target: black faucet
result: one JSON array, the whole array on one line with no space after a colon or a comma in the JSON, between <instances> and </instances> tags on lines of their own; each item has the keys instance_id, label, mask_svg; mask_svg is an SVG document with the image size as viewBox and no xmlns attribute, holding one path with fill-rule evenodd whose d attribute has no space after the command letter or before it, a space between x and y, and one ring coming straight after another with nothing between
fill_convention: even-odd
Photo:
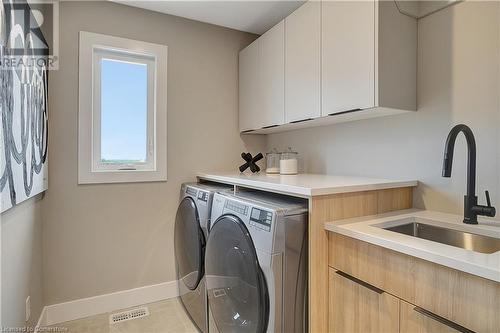
<instances>
[{"instance_id":1,"label":"black faucet","mask_svg":"<svg viewBox=\"0 0 500 333\"><path fill-rule=\"evenodd\" d=\"M457 136L461 132L465 135L468 148L468 160L467 183L467 193L464 198L464 218L463 222L467 224L478 224L477 217L479 215L493 217L496 215L496 209L491 206L490 196L488 191L486 191L487 206L477 205L478 199L475 194L476 180L476 145L474 135L471 129L467 125L460 124L453 127L448 136L446 141L445 148L443 165L442 176L447 178L451 177L455 141Z\"/></svg>"}]
</instances>

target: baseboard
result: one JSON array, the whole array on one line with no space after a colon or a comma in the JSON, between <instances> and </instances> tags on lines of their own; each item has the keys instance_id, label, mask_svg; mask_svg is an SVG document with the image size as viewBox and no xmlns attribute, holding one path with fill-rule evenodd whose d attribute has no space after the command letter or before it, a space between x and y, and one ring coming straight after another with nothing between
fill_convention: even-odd
<instances>
[{"instance_id":1,"label":"baseboard","mask_svg":"<svg viewBox=\"0 0 500 333\"><path fill-rule=\"evenodd\" d=\"M47 326L46 319L46 305L42 310L36 325L34 329L34 333L37 333L41 331L40 329Z\"/></svg>"},{"instance_id":2,"label":"baseboard","mask_svg":"<svg viewBox=\"0 0 500 333\"><path fill-rule=\"evenodd\" d=\"M86 298L76 300L62 303L45 306L43 309L36 327L35 332L41 327L53 325L73 320L87 317L108 312L111 312L127 308L177 297L178 293L177 280L128 290Z\"/></svg>"}]
</instances>

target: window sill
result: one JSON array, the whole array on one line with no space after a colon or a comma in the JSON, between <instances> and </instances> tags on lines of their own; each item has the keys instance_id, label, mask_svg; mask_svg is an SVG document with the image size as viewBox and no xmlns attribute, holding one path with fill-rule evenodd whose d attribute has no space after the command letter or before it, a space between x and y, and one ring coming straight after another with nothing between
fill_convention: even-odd
<instances>
[{"instance_id":1,"label":"window sill","mask_svg":"<svg viewBox=\"0 0 500 333\"><path fill-rule=\"evenodd\" d=\"M167 174L166 170L152 171L130 170L123 170L121 171L88 172L84 173L80 172L79 175L78 184L96 184L119 183L153 182L163 182L167 181Z\"/></svg>"}]
</instances>

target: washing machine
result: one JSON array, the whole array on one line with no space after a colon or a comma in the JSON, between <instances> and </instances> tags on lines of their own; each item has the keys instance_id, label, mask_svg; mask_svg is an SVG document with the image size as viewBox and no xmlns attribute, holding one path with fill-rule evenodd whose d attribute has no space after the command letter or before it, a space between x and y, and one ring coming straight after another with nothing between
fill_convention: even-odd
<instances>
[{"instance_id":1,"label":"washing machine","mask_svg":"<svg viewBox=\"0 0 500 333\"><path fill-rule=\"evenodd\" d=\"M214 195L211 219L212 223L206 249L205 264L210 323L210 327L219 332L257 333L268 332L307 332L307 224L308 218L307 201L260 192L243 192L235 195L218 193Z\"/></svg>"},{"instance_id":2,"label":"washing machine","mask_svg":"<svg viewBox=\"0 0 500 333\"><path fill-rule=\"evenodd\" d=\"M218 184L192 183L186 183L181 186L180 201L176 215L174 237L176 269L180 299L187 313L193 322L201 332L208 332L208 315L206 289L204 276L205 272L204 265L205 249L213 197L216 192L232 192L232 187Z\"/></svg>"}]
</instances>

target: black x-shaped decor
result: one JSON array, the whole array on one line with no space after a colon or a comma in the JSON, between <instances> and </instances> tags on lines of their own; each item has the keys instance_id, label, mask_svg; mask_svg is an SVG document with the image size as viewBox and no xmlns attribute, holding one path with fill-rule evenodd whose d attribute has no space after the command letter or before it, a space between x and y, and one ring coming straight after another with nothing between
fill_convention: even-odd
<instances>
[{"instance_id":1,"label":"black x-shaped decor","mask_svg":"<svg viewBox=\"0 0 500 333\"><path fill-rule=\"evenodd\" d=\"M247 162L239 167L240 172L244 172L248 167L254 173L256 173L260 171L260 167L255 163L263 158L263 157L262 153L258 153L254 158L250 153L243 153L245 152L241 153L241 157Z\"/></svg>"}]
</instances>

